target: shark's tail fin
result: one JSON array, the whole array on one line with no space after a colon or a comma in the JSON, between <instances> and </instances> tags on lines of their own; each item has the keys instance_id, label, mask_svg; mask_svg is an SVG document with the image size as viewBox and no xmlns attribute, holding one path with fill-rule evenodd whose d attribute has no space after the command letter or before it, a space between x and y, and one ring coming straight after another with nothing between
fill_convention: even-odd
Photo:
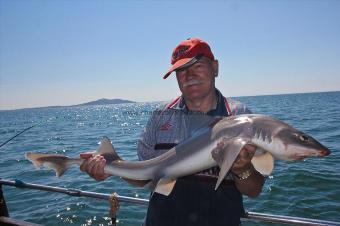
<instances>
[{"instance_id":1,"label":"shark's tail fin","mask_svg":"<svg viewBox=\"0 0 340 226\"><path fill-rule=\"evenodd\" d=\"M81 164L83 160L82 159L70 158L66 156L62 155L52 154L32 153L27 153L26 152L25 157L32 162L35 166L38 169L43 166L47 168L52 169L56 172L56 176L59 177L73 164Z\"/></svg>"},{"instance_id":2,"label":"shark's tail fin","mask_svg":"<svg viewBox=\"0 0 340 226\"><path fill-rule=\"evenodd\" d=\"M52 169L56 172L56 176L59 177L73 164L81 165L84 159L78 158L70 158L63 155L53 154L31 153L25 153L25 157L33 163L37 169L43 166L47 168ZM102 140L97 152L97 154L102 154L109 164L111 161L122 160L117 154L114 149L109 138L105 137Z\"/></svg>"},{"instance_id":3,"label":"shark's tail fin","mask_svg":"<svg viewBox=\"0 0 340 226\"><path fill-rule=\"evenodd\" d=\"M109 138L107 137L103 137L103 139L102 139L99 147L97 153L101 155L103 155L107 162L108 163L110 163L117 160L122 160L118 155L115 150Z\"/></svg>"}]
</instances>

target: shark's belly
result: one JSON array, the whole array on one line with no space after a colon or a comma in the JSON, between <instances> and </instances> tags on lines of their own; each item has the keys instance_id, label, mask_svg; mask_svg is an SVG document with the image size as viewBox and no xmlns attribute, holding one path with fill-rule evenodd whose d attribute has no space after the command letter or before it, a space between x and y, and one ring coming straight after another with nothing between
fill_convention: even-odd
<instances>
[{"instance_id":1,"label":"shark's belly","mask_svg":"<svg viewBox=\"0 0 340 226\"><path fill-rule=\"evenodd\" d=\"M165 168L163 172L165 177L172 178L176 178L180 177L197 173L206 169L208 169L214 166L216 166L216 162L212 159L211 151L215 145L211 144L206 147L197 150L184 158L180 159L178 159L171 164L170 164Z\"/></svg>"}]
</instances>

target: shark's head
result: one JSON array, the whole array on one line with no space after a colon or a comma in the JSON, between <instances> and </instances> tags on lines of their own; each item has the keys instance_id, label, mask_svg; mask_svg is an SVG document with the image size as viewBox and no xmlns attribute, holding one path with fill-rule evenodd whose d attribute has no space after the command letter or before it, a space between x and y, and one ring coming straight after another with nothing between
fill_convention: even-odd
<instances>
[{"instance_id":1,"label":"shark's head","mask_svg":"<svg viewBox=\"0 0 340 226\"><path fill-rule=\"evenodd\" d=\"M320 143L312 137L304 133L293 128L284 128L276 134L275 138L282 141L282 146L285 150L285 157L289 160L301 160L307 157L314 156L318 156L320 157L329 155L331 153L329 149Z\"/></svg>"}]
</instances>

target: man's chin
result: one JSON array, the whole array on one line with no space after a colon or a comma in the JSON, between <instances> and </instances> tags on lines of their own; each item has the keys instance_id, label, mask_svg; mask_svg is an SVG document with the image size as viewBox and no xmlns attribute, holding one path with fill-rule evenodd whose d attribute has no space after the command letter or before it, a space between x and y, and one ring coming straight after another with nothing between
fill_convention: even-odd
<instances>
[{"instance_id":1,"label":"man's chin","mask_svg":"<svg viewBox=\"0 0 340 226\"><path fill-rule=\"evenodd\" d=\"M191 91L186 94L188 95L184 95L185 98L189 100L192 100L201 99L205 96L204 95L202 91L198 89L197 90L191 89L193 90L189 90Z\"/></svg>"}]
</instances>

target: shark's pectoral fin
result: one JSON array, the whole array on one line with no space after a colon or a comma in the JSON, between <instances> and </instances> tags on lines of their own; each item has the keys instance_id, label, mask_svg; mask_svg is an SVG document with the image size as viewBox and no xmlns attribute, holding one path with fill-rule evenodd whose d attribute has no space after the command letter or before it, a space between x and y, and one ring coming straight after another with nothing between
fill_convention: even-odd
<instances>
[{"instance_id":1,"label":"shark's pectoral fin","mask_svg":"<svg viewBox=\"0 0 340 226\"><path fill-rule=\"evenodd\" d=\"M218 180L216 184L215 189L216 190L224 179L226 175L229 171L235 160L243 147L246 143L243 139L239 138L235 138L235 139L226 140L222 140L214 150L213 148L212 155L213 159L216 161L220 168L220 170Z\"/></svg>"},{"instance_id":2,"label":"shark's pectoral fin","mask_svg":"<svg viewBox=\"0 0 340 226\"><path fill-rule=\"evenodd\" d=\"M274 159L271 153L267 152L263 153L265 154L259 155L255 155L252 159L251 161L255 169L263 175L267 175L266 176L270 175L273 170L274 166Z\"/></svg>"},{"instance_id":3,"label":"shark's pectoral fin","mask_svg":"<svg viewBox=\"0 0 340 226\"><path fill-rule=\"evenodd\" d=\"M154 191L155 192L168 196L170 194L174 187L176 182L176 179L166 178L161 178L158 182Z\"/></svg>"}]
</instances>

